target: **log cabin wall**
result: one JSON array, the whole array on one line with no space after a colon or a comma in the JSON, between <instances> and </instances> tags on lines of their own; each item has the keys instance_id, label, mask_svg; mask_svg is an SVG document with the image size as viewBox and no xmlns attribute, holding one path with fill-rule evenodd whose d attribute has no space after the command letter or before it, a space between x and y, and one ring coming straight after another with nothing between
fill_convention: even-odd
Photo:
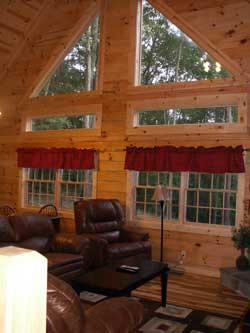
<instances>
[{"instance_id":1,"label":"log cabin wall","mask_svg":"<svg viewBox=\"0 0 250 333\"><path fill-rule=\"evenodd\" d=\"M135 9L137 5L135 0L108 0L99 2L77 1L70 12L68 5L56 0L53 6L58 6L54 23L58 21L64 24L63 16L67 17L67 26L60 29L66 33L55 36L54 44L46 42L51 28L45 19L48 13L52 13L49 1L33 1L36 5L36 15L44 11L43 15L36 24L36 29L30 33L28 42L24 40L17 57L12 57L10 62L4 68L5 74L0 95L2 116L0 122L0 181L1 185L0 202L18 206L19 199L19 171L16 164L16 148L21 147L65 147L96 148L99 153L96 194L98 198L118 198L124 206L128 206L127 195L127 186L128 174L124 169L125 149L127 145L145 146L164 145L171 144L177 146L204 146L208 147L221 145L234 146L241 144L246 148L250 148L248 129L249 117L245 120L247 127L243 132L229 133L221 131L213 133L201 133L155 134L150 135L142 133L127 135L127 105L132 102L173 98L191 98L195 101L200 95L213 99L218 95L245 94L248 101L247 106L249 114L249 96L248 69L249 63L245 59L250 53L245 51L249 46L249 40L241 44L245 52L240 56L239 44L245 37L241 23L239 30L235 26L230 50L223 44L224 50L220 49L221 40L215 38L215 32L211 37L207 34L208 41L220 54L224 51L225 58L230 58L229 65L238 76L223 80L169 84L164 84L153 86L133 86L135 27ZM72 33L76 39L78 31L74 25L76 21L79 28L80 12L85 10L93 18L100 8L102 15L99 88L96 92L85 92L74 94L29 98L30 94L41 80L45 78L46 71L51 72L55 59L67 44L68 32ZM186 250L187 254L185 265L188 270L210 275L217 275L220 266L233 266L238 253L233 246L229 235L218 234L207 231L203 233L169 230L164 233L165 242L164 253L166 260L174 263L182 250ZM62 113L62 109L69 114L76 108L85 107L92 104L102 105L102 121L100 134L93 136L87 136L78 131L58 131L51 134L45 132L27 133L23 132L23 123L27 117ZM227 17L223 26L223 16L218 10L218 1L203 1L203 6L193 1L169 1L170 9L178 11L180 23L185 18L195 30L202 20L201 34L208 33L211 22L205 22L206 12L205 3L213 13L214 20L219 23L219 29L224 31L224 37L229 38L227 32L230 28ZM153 245L153 258L159 258L159 228L143 228L149 232ZM246 1L241 1L237 12L230 12L232 16L243 15L242 24L247 30L249 17L243 14L247 5L248 14L250 6ZM247 168L245 187L243 190L245 198L249 196L250 157L246 156ZM67 215L62 222L63 230L74 231L73 216ZM149 2L165 11L167 1L155 0ZM228 1L229 8L240 1ZM194 15L197 10L204 20L198 15ZM43 8L37 7L43 2ZM85 16L85 24L89 23ZM48 34L43 35L44 29Z\"/></svg>"}]
</instances>

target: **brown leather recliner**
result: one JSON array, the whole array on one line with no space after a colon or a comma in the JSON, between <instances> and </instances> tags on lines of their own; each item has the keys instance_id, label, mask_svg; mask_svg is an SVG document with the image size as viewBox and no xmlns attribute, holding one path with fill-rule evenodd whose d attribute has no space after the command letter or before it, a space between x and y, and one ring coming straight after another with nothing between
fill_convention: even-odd
<instances>
[{"instance_id":1,"label":"brown leather recliner","mask_svg":"<svg viewBox=\"0 0 250 333\"><path fill-rule=\"evenodd\" d=\"M123 209L120 202L115 199L105 200L107 199L91 199L87 200L81 200L74 203L75 222L76 232L86 237L95 241L96 245L96 250L95 261L96 265L102 265L111 262L115 260L133 256L139 256L147 259L151 259L151 244L149 240L148 234L143 234L128 230L123 227L125 223Z\"/></svg>"},{"instance_id":2,"label":"brown leather recliner","mask_svg":"<svg viewBox=\"0 0 250 333\"><path fill-rule=\"evenodd\" d=\"M91 252L90 241L74 234L60 233L56 234L52 223L49 217L36 214L16 214L11 216L0 216L0 247L12 245L37 251L43 254L48 260L48 271L57 276L65 280L70 281L75 276L89 268L92 259L90 254Z\"/></svg>"},{"instance_id":3,"label":"brown leather recliner","mask_svg":"<svg viewBox=\"0 0 250 333\"><path fill-rule=\"evenodd\" d=\"M142 304L131 298L126 297L122 297L105 300L91 307L87 311L83 311L82 305L79 298L72 288L65 282L49 274L48 276L47 299L47 333L100 333L124 333L135 332L135 330L142 322L144 315L144 309Z\"/></svg>"}]
</instances>

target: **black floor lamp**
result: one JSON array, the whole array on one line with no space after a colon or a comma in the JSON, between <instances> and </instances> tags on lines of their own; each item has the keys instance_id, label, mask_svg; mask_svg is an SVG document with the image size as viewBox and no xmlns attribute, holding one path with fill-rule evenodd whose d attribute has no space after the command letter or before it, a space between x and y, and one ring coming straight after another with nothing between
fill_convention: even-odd
<instances>
[{"instance_id":1,"label":"black floor lamp","mask_svg":"<svg viewBox=\"0 0 250 333\"><path fill-rule=\"evenodd\" d=\"M169 200L169 192L166 187L161 185L157 185L154 192L152 199L160 203L161 221L161 234L160 253L160 260L162 263L163 259L163 241L164 243L163 234L163 229L164 211L164 204L166 200Z\"/></svg>"}]
</instances>

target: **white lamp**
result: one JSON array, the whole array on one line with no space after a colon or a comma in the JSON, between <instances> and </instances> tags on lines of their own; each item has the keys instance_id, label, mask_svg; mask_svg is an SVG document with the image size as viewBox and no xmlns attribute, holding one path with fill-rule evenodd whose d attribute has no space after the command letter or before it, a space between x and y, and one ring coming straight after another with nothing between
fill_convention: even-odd
<instances>
[{"instance_id":1,"label":"white lamp","mask_svg":"<svg viewBox=\"0 0 250 333\"><path fill-rule=\"evenodd\" d=\"M35 251L28 250L12 246L0 248L0 292L1 296L0 305L0 333L46 333L46 310L47 288L47 259L43 256Z\"/></svg>"},{"instance_id":2,"label":"white lamp","mask_svg":"<svg viewBox=\"0 0 250 333\"><path fill-rule=\"evenodd\" d=\"M160 202L161 216L161 236L160 255L160 260L162 263L163 259L163 229L164 211L164 203L165 201L170 199L169 195L169 191L166 187L161 185L157 185L154 192L152 199L158 202Z\"/></svg>"}]
</instances>

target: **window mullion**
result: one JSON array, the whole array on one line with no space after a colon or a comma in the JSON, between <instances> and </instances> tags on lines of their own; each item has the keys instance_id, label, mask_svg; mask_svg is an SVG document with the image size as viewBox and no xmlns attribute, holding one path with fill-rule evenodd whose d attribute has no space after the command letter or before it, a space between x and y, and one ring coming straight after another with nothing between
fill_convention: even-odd
<instances>
[{"instance_id":1,"label":"window mullion","mask_svg":"<svg viewBox=\"0 0 250 333\"><path fill-rule=\"evenodd\" d=\"M56 177L55 182L54 186L55 184L54 200L56 206L59 207L60 199L60 187L61 175L61 171L60 169L56 169Z\"/></svg>"},{"instance_id":2,"label":"window mullion","mask_svg":"<svg viewBox=\"0 0 250 333\"><path fill-rule=\"evenodd\" d=\"M187 181L188 177L188 173L186 172L181 172L181 178L180 195L179 212L179 221L181 224L185 223L186 202Z\"/></svg>"}]
</instances>

